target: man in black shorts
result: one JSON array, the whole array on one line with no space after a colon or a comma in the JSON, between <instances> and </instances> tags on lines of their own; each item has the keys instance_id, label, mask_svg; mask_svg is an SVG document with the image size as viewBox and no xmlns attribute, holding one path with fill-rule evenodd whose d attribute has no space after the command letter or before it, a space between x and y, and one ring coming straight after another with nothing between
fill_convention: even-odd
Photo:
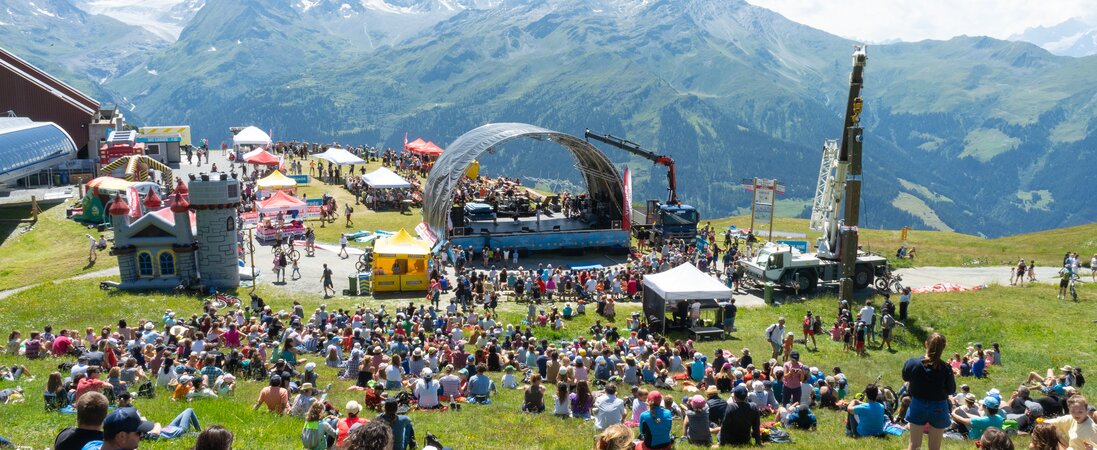
<instances>
[{"instance_id":1,"label":"man in black shorts","mask_svg":"<svg viewBox=\"0 0 1097 450\"><path fill-rule=\"evenodd\" d=\"M334 295L335 291L333 285L332 276L333 272L328 268L327 264L324 264L323 267L322 279L324 294L324 298L328 298L333 295ZM329 294L329 290L332 292Z\"/></svg>"}]
</instances>

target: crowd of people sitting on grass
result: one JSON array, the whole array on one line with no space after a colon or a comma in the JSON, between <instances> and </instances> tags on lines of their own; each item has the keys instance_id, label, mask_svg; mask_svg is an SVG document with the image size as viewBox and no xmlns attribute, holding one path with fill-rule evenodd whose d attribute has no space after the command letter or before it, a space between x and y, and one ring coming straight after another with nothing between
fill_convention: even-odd
<instances>
[{"instance_id":1,"label":"crowd of people sitting on grass","mask_svg":"<svg viewBox=\"0 0 1097 450\"><path fill-rule=\"evenodd\" d=\"M444 310L427 303L394 308L317 309L307 313L299 304L277 312L257 298L247 307L219 311L209 308L186 319L169 310L158 319L95 329L31 332L25 340L18 331L10 334L6 351L32 359L56 356L62 370L49 374L43 397L45 409L77 413L78 427L62 431L54 448L83 448L93 440L104 440L103 448L134 448L117 439L172 439L203 428L193 410L185 407L167 426L155 427L132 408L133 400L165 395L182 402L235 395L237 382L264 382L253 408L303 419L302 444L310 449L353 448L355 430L377 421L386 424L396 449L418 448L409 409L457 412L492 402L499 389L522 390L521 413L549 413L566 419L591 420L608 446L622 432L651 449L669 448L678 435L695 444L738 444L788 440L787 428L816 429L818 408L846 411L847 434L860 437L910 433L913 447L928 433L930 449L939 448L942 435L975 440L1010 439L996 429L1053 436L1078 450L1097 434L1085 399L1077 393L1086 381L1080 370L1069 366L1032 374L1006 397L996 388L979 397L953 380L968 375L964 364L985 366L970 373L988 375L985 367L1003 364L999 346L987 350L972 344L957 367L945 359L946 339L935 333L926 340L926 355L906 361L898 389L882 383L853 387L839 367L827 371L806 365L797 349L757 359L748 348L699 353L693 341L668 339L651 331L639 317L624 322L623 329L596 323L589 338L555 341L535 337L538 322L504 323L488 308L451 302ZM338 407L327 401L333 380L322 380L315 367L320 364L337 369L337 377L352 381L361 398ZM18 365L2 375L16 381L33 375ZM675 418L683 418L680 431L670 426ZM117 408L110 416L103 412L109 403ZM7 401L27 393L7 392ZM369 421L365 409L379 414Z\"/></svg>"}]
</instances>

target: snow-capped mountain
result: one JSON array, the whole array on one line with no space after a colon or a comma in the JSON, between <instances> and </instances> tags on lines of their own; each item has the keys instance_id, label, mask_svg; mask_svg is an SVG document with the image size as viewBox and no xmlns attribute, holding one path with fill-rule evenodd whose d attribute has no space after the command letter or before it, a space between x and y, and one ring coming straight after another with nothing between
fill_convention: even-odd
<instances>
[{"instance_id":1,"label":"snow-capped mountain","mask_svg":"<svg viewBox=\"0 0 1097 450\"><path fill-rule=\"evenodd\" d=\"M60 74L75 73L87 76L100 83L128 70L135 59L140 60L168 45L141 28L135 28L106 16L91 14L81 9L68 0L0 0L0 46L36 63L48 71ZM91 89L87 84L80 88Z\"/></svg>"},{"instance_id":2,"label":"snow-capped mountain","mask_svg":"<svg viewBox=\"0 0 1097 450\"><path fill-rule=\"evenodd\" d=\"M75 5L88 13L108 16L129 25L141 27L156 36L168 42L173 42L178 39L180 33L186 25L205 4L205 0L74 0Z\"/></svg>"},{"instance_id":3,"label":"snow-capped mountain","mask_svg":"<svg viewBox=\"0 0 1097 450\"><path fill-rule=\"evenodd\" d=\"M1009 40L1030 42L1042 47L1052 53L1065 56L1082 57L1097 54L1097 20L1092 20L1080 18L1072 18L1059 24L1047 27L1041 26L1027 29L1021 33L1010 36Z\"/></svg>"}]
</instances>

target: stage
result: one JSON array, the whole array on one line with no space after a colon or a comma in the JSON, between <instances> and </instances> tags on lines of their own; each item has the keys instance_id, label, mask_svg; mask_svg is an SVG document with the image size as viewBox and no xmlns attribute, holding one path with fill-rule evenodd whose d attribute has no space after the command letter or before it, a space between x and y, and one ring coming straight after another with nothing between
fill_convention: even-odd
<instances>
[{"instance_id":1,"label":"stage","mask_svg":"<svg viewBox=\"0 0 1097 450\"><path fill-rule=\"evenodd\" d=\"M477 253L486 246L493 248L510 248L522 251L542 251L575 248L602 248L626 250L631 242L628 230L607 228L593 229L583 220L564 218L558 214L552 218L542 216L539 222L536 217L521 217L516 223L513 218L500 219L496 222L489 220L482 220L467 222L467 226L462 229L455 228L450 234L450 241L455 245L466 247L471 246Z\"/></svg>"},{"instance_id":2,"label":"stage","mask_svg":"<svg viewBox=\"0 0 1097 450\"><path fill-rule=\"evenodd\" d=\"M556 213L554 217L549 217L542 215L539 222L536 217L520 217L517 222L512 217L500 218L496 221L486 220L467 221L466 229L472 230L465 234L480 234L486 232L493 234L522 233L546 231L572 231L587 230L591 228L589 224L577 218L571 219L563 217L561 213Z\"/></svg>"}]
</instances>

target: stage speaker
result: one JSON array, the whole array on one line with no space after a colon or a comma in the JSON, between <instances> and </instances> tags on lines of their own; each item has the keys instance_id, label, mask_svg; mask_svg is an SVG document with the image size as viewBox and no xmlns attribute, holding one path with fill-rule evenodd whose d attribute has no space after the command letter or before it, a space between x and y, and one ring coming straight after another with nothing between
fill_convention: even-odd
<instances>
[{"instance_id":1,"label":"stage speaker","mask_svg":"<svg viewBox=\"0 0 1097 450\"><path fill-rule=\"evenodd\" d=\"M465 223L465 216L463 207L459 206L452 206L450 214L450 221L454 227L463 227Z\"/></svg>"}]
</instances>

